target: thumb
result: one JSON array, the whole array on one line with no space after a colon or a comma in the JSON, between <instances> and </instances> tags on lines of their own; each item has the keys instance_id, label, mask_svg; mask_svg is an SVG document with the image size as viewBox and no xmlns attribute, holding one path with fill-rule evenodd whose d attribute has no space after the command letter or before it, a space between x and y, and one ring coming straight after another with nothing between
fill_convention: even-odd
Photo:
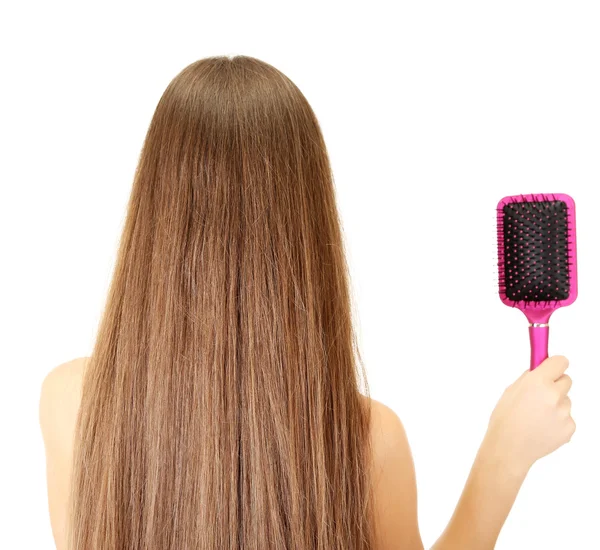
<instances>
[{"instance_id":1,"label":"thumb","mask_svg":"<svg viewBox=\"0 0 600 550\"><path fill-rule=\"evenodd\" d=\"M544 360L534 371L535 373L548 379L554 381L564 374L569 365L569 361L565 356L559 355L555 355Z\"/></svg>"},{"instance_id":2,"label":"thumb","mask_svg":"<svg viewBox=\"0 0 600 550\"><path fill-rule=\"evenodd\" d=\"M521 375L515 380L514 384L516 384L520 382L522 380L529 374L531 373L530 369L526 369L528 370L523 371Z\"/></svg>"}]
</instances>

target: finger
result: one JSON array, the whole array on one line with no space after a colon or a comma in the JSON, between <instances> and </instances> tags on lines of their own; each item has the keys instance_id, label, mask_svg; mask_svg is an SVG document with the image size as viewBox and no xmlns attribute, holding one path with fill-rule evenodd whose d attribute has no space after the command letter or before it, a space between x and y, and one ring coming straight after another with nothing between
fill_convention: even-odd
<instances>
[{"instance_id":1,"label":"finger","mask_svg":"<svg viewBox=\"0 0 600 550\"><path fill-rule=\"evenodd\" d=\"M567 433L568 440L569 442L572 438L572 437L576 430L576 424L572 417L569 416L569 418L567 424Z\"/></svg>"},{"instance_id":2,"label":"finger","mask_svg":"<svg viewBox=\"0 0 600 550\"><path fill-rule=\"evenodd\" d=\"M533 372L536 373L540 376L542 376L552 381L556 381L565 371L569 365L568 359L565 356L557 355L555 356L549 357L542 362Z\"/></svg>"},{"instance_id":3,"label":"finger","mask_svg":"<svg viewBox=\"0 0 600 550\"><path fill-rule=\"evenodd\" d=\"M562 399L561 403L561 407L565 410L568 415L570 415L572 406L572 402L570 398L566 396Z\"/></svg>"},{"instance_id":4,"label":"finger","mask_svg":"<svg viewBox=\"0 0 600 550\"><path fill-rule=\"evenodd\" d=\"M561 395L566 396L572 386L572 380L570 376L566 374L562 374L555 382L555 384Z\"/></svg>"}]
</instances>

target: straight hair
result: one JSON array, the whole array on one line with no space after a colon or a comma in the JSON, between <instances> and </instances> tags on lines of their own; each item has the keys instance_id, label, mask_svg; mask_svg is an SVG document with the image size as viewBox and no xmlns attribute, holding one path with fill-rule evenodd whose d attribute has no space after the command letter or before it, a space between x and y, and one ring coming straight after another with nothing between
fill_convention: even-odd
<instances>
[{"instance_id":1,"label":"straight hair","mask_svg":"<svg viewBox=\"0 0 600 550\"><path fill-rule=\"evenodd\" d=\"M373 548L372 491L370 481L370 404L368 386L352 322L352 296L331 167L320 127L306 98L291 80L272 66L251 56L206 57L185 67L168 85L155 109L136 168L114 270L92 353L85 372L75 440L68 537L69 550L365 550Z\"/></svg>"}]
</instances>

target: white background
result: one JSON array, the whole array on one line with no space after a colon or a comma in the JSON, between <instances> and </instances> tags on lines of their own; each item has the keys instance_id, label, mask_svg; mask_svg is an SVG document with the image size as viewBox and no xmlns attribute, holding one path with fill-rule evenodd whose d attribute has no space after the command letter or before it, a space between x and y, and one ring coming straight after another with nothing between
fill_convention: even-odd
<instances>
[{"instance_id":1,"label":"white background","mask_svg":"<svg viewBox=\"0 0 600 550\"><path fill-rule=\"evenodd\" d=\"M527 322L522 312L504 306L497 295L495 206L502 196L524 193L568 193L576 200L580 295L574 304L555 313L551 320L550 354L564 353L571 361L573 413L578 429L571 443L533 466L498 542L497 549L600 549L600 491L598 335L600 210L600 13L597 2L432 1L351 3L249 1L235 5L219 2L189 4L22 2L2 8L0 38L3 74L0 107L0 236L2 247L0 417L2 422L0 547L9 549L53 549L47 510L43 446L36 414L43 375L60 363L90 353L112 269L136 162L152 113L167 84L184 66L207 55L249 54L275 65L299 86L316 112L330 152L349 255L361 343L373 397L392 407L404 422L416 462L421 532L426 546L433 544L449 520L494 406L504 388L529 366Z\"/></svg>"}]
</instances>

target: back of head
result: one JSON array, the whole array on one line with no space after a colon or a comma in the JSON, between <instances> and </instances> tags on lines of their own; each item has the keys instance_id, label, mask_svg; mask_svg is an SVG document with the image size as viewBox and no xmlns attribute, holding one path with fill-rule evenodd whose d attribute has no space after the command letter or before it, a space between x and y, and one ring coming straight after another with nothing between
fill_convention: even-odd
<instances>
[{"instance_id":1,"label":"back of head","mask_svg":"<svg viewBox=\"0 0 600 550\"><path fill-rule=\"evenodd\" d=\"M360 382L367 388L352 325L348 274L329 161L319 125L303 94L287 77L267 63L248 56L204 58L186 67L169 83L154 113L137 167L109 295L85 378L76 439L70 522L71 550L174 550L367 549L372 547L368 435L369 411L359 392Z\"/></svg>"}]
</instances>

